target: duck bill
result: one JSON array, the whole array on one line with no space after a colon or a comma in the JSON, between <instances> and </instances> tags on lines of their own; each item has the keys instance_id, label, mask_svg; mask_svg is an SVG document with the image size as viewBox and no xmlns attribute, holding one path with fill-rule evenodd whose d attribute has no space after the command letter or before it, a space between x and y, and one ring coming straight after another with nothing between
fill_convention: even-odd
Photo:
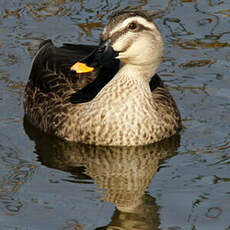
<instances>
[{"instance_id":1,"label":"duck bill","mask_svg":"<svg viewBox=\"0 0 230 230\"><path fill-rule=\"evenodd\" d=\"M72 71L76 71L76 73L84 73L91 72L95 69L93 68L99 68L109 64L114 58L118 56L118 52L114 51L113 47L112 49L110 38L109 40L103 41L101 41L98 47L91 53L85 58L74 64L71 68Z\"/></svg>"},{"instance_id":2,"label":"duck bill","mask_svg":"<svg viewBox=\"0 0 230 230\"><path fill-rule=\"evenodd\" d=\"M101 66L103 66L111 62L114 58L118 56L118 52L115 51L112 46L111 41L110 39L109 39L105 41L101 41L98 47L98 48L95 53L95 58L94 60L96 65Z\"/></svg>"}]
</instances>

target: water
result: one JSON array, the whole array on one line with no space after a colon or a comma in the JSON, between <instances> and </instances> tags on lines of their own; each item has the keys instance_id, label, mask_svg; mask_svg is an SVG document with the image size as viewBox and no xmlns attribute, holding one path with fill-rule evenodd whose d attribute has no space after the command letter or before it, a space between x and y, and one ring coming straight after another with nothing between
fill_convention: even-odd
<instances>
[{"instance_id":1,"label":"water","mask_svg":"<svg viewBox=\"0 0 230 230\"><path fill-rule=\"evenodd\" d=\"M118 1L78 1L58 0L54 1L16 0L0 0L0 184L0 230L39 230L43 229L58 230L112 229L217 230L230 230L230 178L229 174L230 154L230 81L228 75L230 67L230 33L229 29L230 17L230 1L222 0ZM165 43L164 60L159 70L159 74L169 87L181 111L184 127L180 136L162 143L146 147L132 148L95 148L82 145L71 145L44 136L23 122L23 91L28 78L31 62L39 44L44 39L51 38L57 46L65 42L95 44L109 14L120 9L137 9L149 12L162 32Z\"/></svg>"}]
</instances>

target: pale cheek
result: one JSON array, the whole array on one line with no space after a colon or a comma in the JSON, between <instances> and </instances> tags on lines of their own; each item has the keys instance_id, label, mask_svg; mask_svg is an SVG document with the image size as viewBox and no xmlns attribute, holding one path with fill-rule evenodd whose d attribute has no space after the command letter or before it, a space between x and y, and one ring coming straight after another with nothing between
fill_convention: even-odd
<instances>
[{"instance_id":1,"label":"pale cheek","mask_svg":"<svg viewBox=\"0 0 230 230\"><path fill-rule=\"evenodd\" d=\"M126 35L124 35L119 38L115 41L113 45L113 49L116 51L119 51L126 52L128 47L130 46L133 41L133 37L126 33Z\"/></svg>"},{"instance_id":2,"label":"pale cheek","mask_svg":"<svg viewBox=\"0 0 230 230\"><path fill-rule=\"evenodd\" d=\"M120 52L119 57L121 59L128 59L130 63L140 63L147 64L152 62L156 59L160 58L162 54L163 46L163 44L161 40L156 40L151 36L146 35L138 38L127 36L127 33L126 36L120 38L116 40L116 41L113 45L113 49Z\"/></svg>"},{"instance_id":3,"label":"pale cheek","mask_svg":"<svg viewBox=\"0 0 230 230\"><path fill-rule=\"evenodd\" d=\"M123 42L121 42L121 39L119 39L113 44L113 48L114 50L119 52L119 51L123 50Z\"/></svg>"},{"instance_id":4,"label":"pale cheek","mask_svg":"<svg viewBox=\"0 0 230 230\"><path fill-rule=\"evenodd\" d=\"M134 44L127 50L127 54L129 57L133 57L133 59L137 60L139 59L143 61L143 60L148 59L152 56L154 50L152 46L148 46L150 45L144 41L139 41Z\"/></svg>"},{"instance_id":5,"label":"pale cheek","mask_svg":"<svg viewBox=\"0 0 230 230\"><path fill-rule=\"evenodd\" d=\"M155 57L160 55L162 54L163 46L161 41L157 40L149 39L150 40L144 39L140 39L133 48L136 51L137 55L146 57L147 59L155 56Z\"/></svg>"}]
</instances>

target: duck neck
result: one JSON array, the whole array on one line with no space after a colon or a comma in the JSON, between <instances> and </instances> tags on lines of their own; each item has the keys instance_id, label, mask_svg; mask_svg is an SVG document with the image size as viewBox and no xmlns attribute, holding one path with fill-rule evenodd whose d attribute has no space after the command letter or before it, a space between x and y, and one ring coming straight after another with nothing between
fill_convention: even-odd
<instances>
[{"instance_id":1,"label":"duck neck","mask_svg":"<svg viewBox=\"0 0 230 230\"><path fill-rule=\"evenodd\" d=\"M127 78L124 80L135 80L142 81L148 83L149 83L152 77L153 76L154 76L157 70L158 66L158 65L153 64L139 65L129 64L123 63L121 62L119 71L118 72L116 76L116 77Z\"/></svg>"},{"instance_id":2,"label":"duck neck","mask_svg":"<svg viewBox=\"0 0 230 230\"><path fill-rule=\"evenodd\" d=\"M149 66L142 66L127 64L123 64L117 73L114 77L99 93L92 102L98 102L98 100L103 101L110 101L107 106L120 106L120 104L127 104L134 103L136 107L139 105L141 106L146 103L149 98L151 102L152 96L149 84L151 77L156 73L156 68ZM110 95L110 97L107 96Z\"/></svg>"}]
</instances>

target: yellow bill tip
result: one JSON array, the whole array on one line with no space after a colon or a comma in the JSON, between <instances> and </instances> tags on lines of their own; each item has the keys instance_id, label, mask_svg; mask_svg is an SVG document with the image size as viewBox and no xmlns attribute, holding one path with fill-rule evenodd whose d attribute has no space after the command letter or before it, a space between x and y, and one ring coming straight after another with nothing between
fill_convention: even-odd
<instances>
[{"instance_id":1,"label":"yellow bill tip","mask_svg":"<svg viewBox=\"0 0 230 230\"><path fill-rule=\"evenodd\" d=\"M86 73L91 72L95 69L92 67L90 67L86 65L87 64L80 62L75 63L74 65L72 65L70 69L72 70L70 71L76 71L76 73Z\"/></svg>"}]
</instances>

